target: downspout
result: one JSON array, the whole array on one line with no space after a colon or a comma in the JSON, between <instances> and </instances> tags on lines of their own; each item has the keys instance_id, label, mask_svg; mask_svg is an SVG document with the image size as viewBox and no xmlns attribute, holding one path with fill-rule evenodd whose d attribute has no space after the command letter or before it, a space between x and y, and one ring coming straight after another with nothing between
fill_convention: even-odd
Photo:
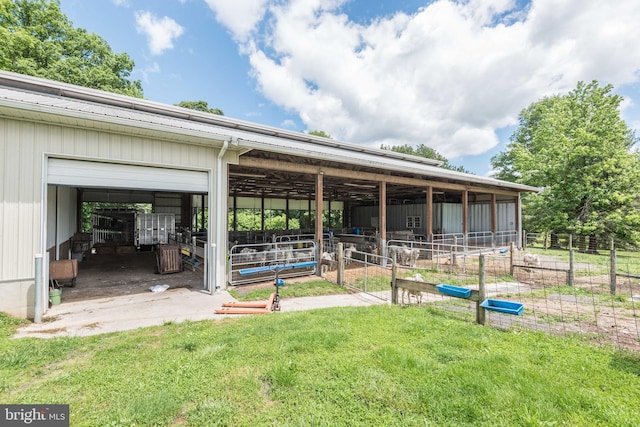
<instances>
[{"instance_id":1,"label":"downspout","mask_svg":"<svg viewBox=\"0 0 640 427\"><path fill-rule=\"evenodd\" d=\"M237 146L238 142L236 136L224 141L224 143L217 157L216 166L216 177L215 182L216 200L215 204L216 220L216 231L215 240L211 240L212 258L214 269L214 282L209 284L209 290L211 294L215 293L218 281L224 279L220 273L224 268L221 269L219 259L222 253L225 249L225 246L220 246L222 236L226 234L224 227L226 223L226 217L222 214L224 213L222 208L223 202L222 194L227 192L222 190L223 176L222 177L223 166L223 158L230 144ZM211 222L211 215L209 215L209 222ZM210 206L209 212L213 212ZM226 289L226 282L224 287Z\"/></svg>"}]
</instances>

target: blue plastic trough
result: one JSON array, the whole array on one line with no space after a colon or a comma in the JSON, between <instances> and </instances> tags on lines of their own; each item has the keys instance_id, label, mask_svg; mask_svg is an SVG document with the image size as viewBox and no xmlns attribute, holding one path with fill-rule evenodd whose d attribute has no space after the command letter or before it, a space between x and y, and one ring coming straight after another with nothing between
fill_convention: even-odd
<instances>
[{"instance_id":1,"label":"blue plastic trough","mask_svg":"<svg viewBox=\"0 0 640 427\"><path fill-rule=\"evenodd\" d=\"M244 276L261 273L266 273L272 271L280 270L285 270L299 268L304 268L315 267L316 263L313 261L307 261L309 262L304 262L285 264L275 265L256 267L246 268L238 270L238 273L242 276Z\"/></svg>"},{"instance_id":2,"label":"blue plastic trough","mask_svg":"<svg viewBox=\"0 0 640 427\"><path fill-rule=\"evenodd\" d=\"M514 315L522 315L524 308L524 304L510 301L491 299L485 299L480 305L484 308L488 310Z\"/></svg>"},{"instance_id":3,"label":"blue plastic trough","mask_svg":"<svg viewBox=\"0 0 640 427\"><path fill-rule=\"evenodd\" d=\"M471 289L466 288L447 284L439 284L435 286L438 290L438 291L444 294L460 298L468 298L471 294Z\"/></svg>"}]
</instances>

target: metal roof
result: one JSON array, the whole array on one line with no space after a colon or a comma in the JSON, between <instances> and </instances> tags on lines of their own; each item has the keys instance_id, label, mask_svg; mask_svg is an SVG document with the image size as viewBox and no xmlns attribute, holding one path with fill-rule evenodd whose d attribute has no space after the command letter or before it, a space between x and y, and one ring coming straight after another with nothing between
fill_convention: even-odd
<instances>
[{"instance_id":1,"label":"metal roof","mask_svg":"<svg viewBox=\"0 0 640 427\"><path fill-rule=\"evenodd\" d=\"M480 185L486 185L516 191L538 191L538 188L449 170L440 167L441 161L348 143L298 132L294 132L226 117L136 98L0 70L0 115L29 118L37 115L41 120L52 121L52 117L58 117L57 122L102 128L125 127L141 134L155 133L159 136L168 133L199 143L222 146L223 141L233 139L239 143L234 149L245 151L255 149L369 167Z\"/></svg>"}]
</instances>

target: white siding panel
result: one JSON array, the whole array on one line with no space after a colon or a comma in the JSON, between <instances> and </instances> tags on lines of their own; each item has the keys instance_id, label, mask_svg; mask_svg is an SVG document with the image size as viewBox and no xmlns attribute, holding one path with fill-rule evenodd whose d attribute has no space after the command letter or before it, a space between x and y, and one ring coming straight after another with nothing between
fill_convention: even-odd
<instances>
[{"instance_id":1,"label":"white siding panel","mask_svg":"<svg viewBox=\"0 0 640 427\"><path fill-rule=\"evenodd\" d=\"M446 203L441 204L442 208L442 233L447 234L462 233L463 229L462 224L462 204Z\"/></svg>"},{"instance_id":2,"label":"white siding panel","mask_svg":"<svg viewBox=\"0 0 640 427\"><path fill-rule=\"evenodd\" d=\"M208 192L209 173L203 171L215 171L218 150L211 147L178 143L172 141L128 136L112 133L24 121L0 118L0 289L32 289L28 292L19 292L19 300L0 300L0 310L17 314L23 313L25 305L33 307L34 256L38 253L47 255L41 245L48 246L53 239L43 238L41 224L45 221L48 234L54 230L55 218L48 218L54 206L48 205L47 218L42 219L44 156L60 158L85 158L105 163L142 164L149 168L154 161L161 167L151 169L181 171L191 170L195 173L185 175L192 178L198 177L199 191ZM173 191L168 185L162 185L164 190ZM65 203L74 202L73 197L68 197ZM184 191L195 191L193 186ZM53 196L48 202L56 201ZM14 307L21 307L18 313ZM185 174L177 173L184 178Z\"/></svg>"},{"instance_id":3,"label":"white siding panel","mask_svg":"<svg viewBox=\"0 0 640 427\"><path fill-rule=\"evenodd\" d=\"M491 204L482 203L484 204L471 204L468 206L469 232L474 232L491 231Z\"/></svg>"},{"instance_id":4,"label":"white siding panel","mask_svg":"<svg viewBox=\"0 0 640 427\"><path fill-rule=\"evenodd\" d=\"M101 188L119 188L195 192L208 192L208 174L204 172L133 165L97 162L54 158L49 158L48 163L48 184Z\"/></svg>"},{"instance_id":5,"label":"white siding panel","mask_svg":"<svg viewBox=\"0 0 640 427\"><path fill-rule=\"evenodd\" d=\"M502 203L497 203L497 214L498 218L497 227L497 231L511 231L517 229L516 218L516 206L515 202L504 202Z\"/></svg>"}]
</instances>

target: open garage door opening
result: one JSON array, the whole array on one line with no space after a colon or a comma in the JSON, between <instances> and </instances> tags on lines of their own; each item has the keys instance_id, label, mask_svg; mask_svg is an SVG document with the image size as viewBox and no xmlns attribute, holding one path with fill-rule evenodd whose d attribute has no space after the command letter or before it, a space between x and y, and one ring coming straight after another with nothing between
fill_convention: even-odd
<instances>
[{"instance_id":1,"label":"open garage door opening","mask_svg":"<svg viewBox=\"0 0 640 427\"><path fill-rule=\"evenodd\" d=\"M170 288L187 288L196 291L207 289L206 257L208 213L208 172L67 159L49 158L47 162L47 249L50 266L49 289L63 289L62 302L66 302L154 291ZM71 281L64 265L71 265L76 276Z\"/></svg>"}]
</instances>

